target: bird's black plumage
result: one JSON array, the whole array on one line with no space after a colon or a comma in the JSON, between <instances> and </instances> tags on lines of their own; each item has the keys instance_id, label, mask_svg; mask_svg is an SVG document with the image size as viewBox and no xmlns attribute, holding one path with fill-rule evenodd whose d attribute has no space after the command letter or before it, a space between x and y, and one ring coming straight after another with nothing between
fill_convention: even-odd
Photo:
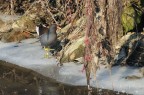
<instances>
[{"instance_id":1,"label":"bird's black plumage","mask_svg":"<svg viewBox=\"0 0 144 95\"><path fill-rule=\"evenodd\" d=\"M56 31L57 29L57 25L56 24L52 24L49 28L45 27L42 25L36 26L36 30L39 36L40 42L42 47L52 47L56 44L57 40L57 35Z\"/></svg>"}]
</instances>

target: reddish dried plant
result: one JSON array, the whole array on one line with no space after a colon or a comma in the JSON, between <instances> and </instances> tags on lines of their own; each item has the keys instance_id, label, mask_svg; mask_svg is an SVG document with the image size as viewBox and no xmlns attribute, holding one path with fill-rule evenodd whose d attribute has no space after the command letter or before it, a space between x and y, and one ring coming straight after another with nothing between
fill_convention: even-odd
<instances>
[{"instance_id":1,"label":"reddish dried plant","mask_svg":"<svg viewBox=\"0 0 144 95\"><path fill-rule=\"evenodd\" d=\"M90 80L90 76L92 68L92 62L93 58L92 49L92 38L91 38L93 33L90 32L95 32L93 30L94 20L94 16L93 12L94 14L93 5L93 1L91 0L85 0L85 11L86 21L85 36L85 41L84 39L85 47L85 53L84 58L85 64L84 65L86 72L87 82L88 88L89 90Z\"/></svg>"}]
</instances>

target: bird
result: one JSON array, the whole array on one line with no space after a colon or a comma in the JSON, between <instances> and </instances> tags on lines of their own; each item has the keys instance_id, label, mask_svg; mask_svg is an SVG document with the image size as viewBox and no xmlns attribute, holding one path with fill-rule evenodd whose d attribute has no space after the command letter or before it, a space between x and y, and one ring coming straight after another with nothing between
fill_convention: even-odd
<instances>
[{"instance_id":1,"label":"bird","mask_svg":"<svg viewBox=\"0 0 144 95\"><path fill-rule=\"evenodd\" d=\"M50 27L48 28L45 26L41 24L40 24L36 26L36 31L39 37L39 38L41 45L47 53L43 56L47 58L49 57L49 52L50 50L54 50L55 49L51 49L54 45L55 47L55 45L57 42L57 35L56 31L57 29L57 25L55 24L50 25Z\"/></svg>"}]
</instances>

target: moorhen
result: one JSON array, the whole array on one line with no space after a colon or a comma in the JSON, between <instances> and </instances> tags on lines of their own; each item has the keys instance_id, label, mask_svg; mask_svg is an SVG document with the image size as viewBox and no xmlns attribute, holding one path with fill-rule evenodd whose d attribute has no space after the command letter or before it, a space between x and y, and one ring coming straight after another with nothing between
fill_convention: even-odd
<instances>
[{"instance_id":1,"label":"moorhen","mask_svg":"<svg viewBox=\"0 0 144 95\"><path fill-rule=\"evenodd\" d=\"M50 50L54 50L53 49L49 49L54 46L55 46L55 45L57 42L57 35L56 31L57 29L57 25L56 24L52 24L48 29L47 27L42 25L41 23L40 25L36 26L36 31L39 36L39 38L41 45L47 53L46 52L45 57L49 57L49 54L48 54Z\"/></svg>"}]
</instances>

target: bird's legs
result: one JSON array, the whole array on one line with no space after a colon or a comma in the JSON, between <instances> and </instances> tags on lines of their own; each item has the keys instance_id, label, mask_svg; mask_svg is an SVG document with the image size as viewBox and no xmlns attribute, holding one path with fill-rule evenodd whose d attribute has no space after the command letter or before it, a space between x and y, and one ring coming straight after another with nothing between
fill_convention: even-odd
<instances>
[{"instance_id":1,"label":"bird's legs","mask_svg":"<svg viewBox=\"0 0 144 95\"><path fill-rule=\"evenodd\" d=\"M46 48L45 46L44 49L46 52L44 56L44 58L49 58L49 52L50 50L54 50L55 49L51 49L48 47Z\"/></svg>"}]
</instances>

